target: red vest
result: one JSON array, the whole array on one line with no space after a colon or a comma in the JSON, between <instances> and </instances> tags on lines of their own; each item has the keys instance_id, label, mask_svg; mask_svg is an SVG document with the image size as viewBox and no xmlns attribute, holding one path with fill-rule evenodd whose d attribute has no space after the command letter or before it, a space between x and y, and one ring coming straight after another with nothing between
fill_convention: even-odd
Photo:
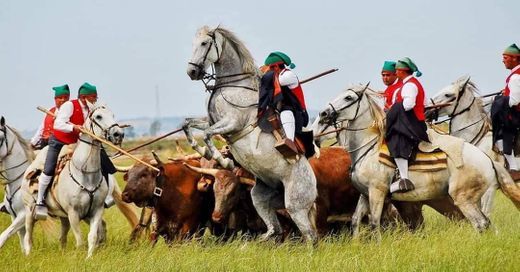
<instances>
[{"instance_id":1,"label":"red vest","mask_svg":"<svg viewBox=\"0 0 520 272\"><path fill-rule=\"evenodd\" d=\"M306 106L304 97L302 87L301 89L301 84L298 83L298 86L290 90L294 93L300 104L303 110L306 110Z\"/></svg>"},{"instance_id":2,"label":"red vest","mask_svg":"<svg viewBox=\"0 0 520 272\"><path fill-rule=\"evenodd\" d=\"M411 83L416 85L418 90L417 94L414 108L413 108L415 115L419 121L423 121L425 120L424 109L425 108L424 103L425 95L424 90L422 86L418 80L414 77L412 77L405 83ZM397 95L396 102L402 102L403 100L402 96L401 95L402 87L398 91ZM401 87L404 86L402 83Z\"/></svg>"},{"instance_id":3,"label":"red vest","mask_svg":"<svg viewBox=\"0 0 520 272\"><path fill-rule=\"evenodd\" d=\"M399 80L397 80L397 82L387 87L385 91L384 92L385 103L384 108L385 110L389 110L393 103L392 99L395 91L402 87L402 82Z\"/></svg>"},{"instance_id":4,"label":"red vest","mask_svg":"<svg viewBox=\"0 0 520 272\"><path fill-rule=\"evenodd\" d=\"M71 117L70 118L69 122L73 124L79 125L83 125L83 124L85 120L81 106L78 100L71 100L71 101L73 105L73 112ZM57 130L54 129L53 132L56 139L63 143L68 144L76 143L79 137L79 133L73 131L68 133Z\"/></svg>"},{"instance_id":5,"label":"red vest","mask_svg":"<svg viewBox=\"0 0 520 272\"><path fill-rule=\"evenodd\" d=\"M52 115L48 114L46 114L44 121L43 129L41 134L41 138L46 140L52 135L54 122L54 118ZM49 111L53 113L57 112L56 111L56 107L54 107L49 110Z\"/></svg>"},{"instance_id":6,"label":"red vest","mask_svg":"<svg viewBox=\"0 0 520 272\"><path fill-rule=\"evenodd\" d=\"M504 96L509 96L510 94L510 90L508 86L508 82L509 83L511 77L515 74L516 74L520 75L520 69L518 69L514 72L513 72L507 77L506 82L506 86L504 90Z\"/></svg>"}]
</instances>

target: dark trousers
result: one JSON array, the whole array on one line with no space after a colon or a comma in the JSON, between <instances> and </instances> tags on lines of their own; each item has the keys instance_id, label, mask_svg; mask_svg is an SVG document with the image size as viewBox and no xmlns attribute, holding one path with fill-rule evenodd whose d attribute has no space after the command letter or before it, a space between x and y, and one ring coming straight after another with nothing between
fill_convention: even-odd
<instances>
[{"instance_id":1,"label":"dark trousers","mask_svg":"<svg viewBox=\"0 0 520 272\"><path fill-rule=\"evenodd\" d=\"M511 155L513 152L513 150L515 142L518 132L518 130L513 129L509 129L503 128L497 139L498 140L502 139L503 141L503 153L507 155Z\"/></svg>"},{"instance_id":2,"label":"dark trousers","mask_svg":"<svg viewBox=\"0 0 520 272\"><path fill-rule=\"evenodd\" d=\"M65 144L59 141L52 135L49 139L49 146L47 155L44 167L43 173L48 176L54 176L57 162L59 154L62 148ZM108 174L113 174L117 172L115 167L109 158L103 146L100 151L100 155L101 167L102 174L108 182Z\"/></svg>"}]
</instances>

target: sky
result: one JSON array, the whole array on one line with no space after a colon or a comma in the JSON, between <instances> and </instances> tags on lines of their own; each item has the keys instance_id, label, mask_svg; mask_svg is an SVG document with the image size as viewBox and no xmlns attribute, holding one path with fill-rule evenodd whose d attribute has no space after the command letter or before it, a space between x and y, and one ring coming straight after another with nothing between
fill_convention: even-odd
<instances>
[{"instance_id":1,"label":"sky","mask_svg":"<svg viewBox=\"0 0 520 272\"><path fill-rule=\"evenodd\" d=\"M110 107L119 120L144 116L201 116L206 114L206 94L201 82L191 81L186 73L187 63L191 56L193 39L198 28L204 25L215 26L220 25L235 32L251 51L259 66L271 51L282 51L288 54L296 65L295 71L301 80L331 68L339 68L338 72L303 85L308 109L320 110L350 84L371 82L372 87L379 90L385 89L380 77L381 66L385 60L396 60L406 56L412 58L423 73L421 80L429 97L461 76L470 75L484 94L503 89L508 72L501 62L503 49L513 43L520 44L519 17L520 1L503 0L493 1L474 0L448 1L324 1L191 1L151 0L143 1L121 0L47 0L43 1L1 0L0 5L0 112L13 127L23 130L36 129L44 116L34 108L39 105L49 107L53 105L53 86L69 83L74 97L83 81L97 86L100 99ZM159 91L158 112L156 105L156 87Z\"/></svg>"}]
</instances>

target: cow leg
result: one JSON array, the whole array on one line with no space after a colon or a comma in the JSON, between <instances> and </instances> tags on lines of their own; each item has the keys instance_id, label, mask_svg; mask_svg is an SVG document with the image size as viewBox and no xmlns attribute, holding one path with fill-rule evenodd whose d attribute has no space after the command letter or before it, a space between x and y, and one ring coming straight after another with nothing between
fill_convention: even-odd
<instances>
[{"instance_id":1,"label":"cow leg","mask_svg":"<svg viewBox=\"0 0 520 272\"><path fill-rule=\"evenodd\" d=\"M275 189L268 186L264 183L258 179L255 184L251 191L251 195L254 206L258 214L262 219L266 225L267 229L266 233L260 236L260 240L264 241L276 235L281 235L283 232L279 221L276 214L276 208L272 207L271 203L278 193Z\"/></svg>"},{"instance_id":2,"label":"cow leg","mask_svg":"<svg viewBox=\"0 0 520 272\"><path fill-rule=\"evenodd\" d=\"M352 217L352 228L353 236L358 238L361 222L363 218L369 211L369 206L368 199L365 195L361 194L358 201L355 212L354 213Z\"/></svg>"},{"instance_id":3,"label":"cow leg","mask_svg":"<svg viewBox=\"0 0 520 272\"><path fill-rule=\"evenodd\" d=\"M65 249L67 244L67 236L70 229L70 224L68 219L66 218L60 218L61 224L60 242L62 250L63 249Z\"/></svg>"},{"instance_id":4,"label":"cow leg","mask_svg":"<svg viewBox=\"0 0 520 272\"><path fill-rule=\"evenodd\" d=\"M393 201L392 203L398 211L401 218L410 230L415 230L420 227L424 223L424 219L422 211L422 203L407 202L397 201Z\"/></svg>"}]
</instances>

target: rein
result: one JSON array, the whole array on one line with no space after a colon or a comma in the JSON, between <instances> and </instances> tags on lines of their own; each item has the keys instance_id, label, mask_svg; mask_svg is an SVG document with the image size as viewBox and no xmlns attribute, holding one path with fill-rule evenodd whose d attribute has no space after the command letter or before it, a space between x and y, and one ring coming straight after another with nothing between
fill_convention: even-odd
<instances>
[{"instance_id":1,"label":"rein","mask_svg":"<svg viewBox=\"0 0 520 272\"><path fill-rule=\"evenodd\" d=\"M70 167L72 163L69 163L69 175L71 178L78 186L81 190L87 192L89 196L89 207L86 214L80 219L83 219L88 215L90 214L94 198L95 193L100 187L103 182L103 177L101 174L101 179L97 185L91 190L87 188L73 176L72 172ZM74 166L77 170L81 171L83 170L79 169L75 166Z\"/></svg>"},{"instance_id":2,"label":"rein","mask_svg":"<svg viewBox=\"0 0 520 272\"><path fill-rule=\"evenodd\" d=\"M26 159L20 163L14 166L1 170L0 171L0 177L8 182L4 184L9 184L17 180L21 177L22 177L25 171L22 171L20 175L13 179L9 179L7 176L7 171L13 170L17 168L22 166L29 161L27 157L26 158ZM11 130L8 126L4 126L4 128L0 129L0 131L4 134L4 138L0 144L0 148L5 142L6 152L7 150L6 154L2 159L2 160L6 158L11 155L15 144L13 143L9 148L8 144L8 140L7 129Z\"/></svg>"}]
</instances>

